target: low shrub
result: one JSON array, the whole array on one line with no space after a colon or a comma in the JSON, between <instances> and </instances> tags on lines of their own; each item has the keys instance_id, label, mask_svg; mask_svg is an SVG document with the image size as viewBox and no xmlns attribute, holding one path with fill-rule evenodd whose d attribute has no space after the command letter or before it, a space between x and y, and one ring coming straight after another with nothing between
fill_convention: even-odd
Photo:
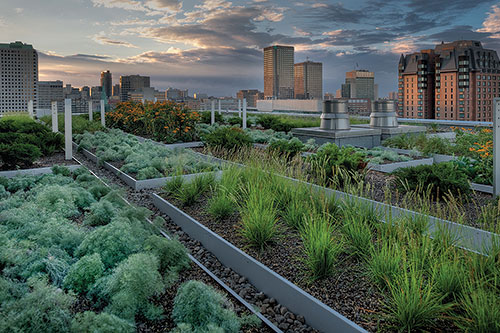
<instances>
[{"instance_id":1,"label":"low shrub","mask_svg":"<svg viewBox=\"0 0 500 333\"><path fill-rule=\"evenodd\" d=\"M0 332L7 332L70 332L71 322L71 307L75 299L71 294L68 294L53 286L48 285L46 281L42 279L31 279L28 283L30 287L30 291L8 304L2 304L2 320L0 320Z\"/></svg>"},{"instance_id":2,"label":"low shrub","mask_svg":"<svg viewBox=\"0 0 500 333\"><path fill-rule=\"evenodd\" d=\"M396 178L396 183L399 189L404 192L415 191L423 191L430 187L432 192L436 198L442 198L447 195L451 195L456 196L460 194L465 194L470 192L470 186L465 172L452 162L446 162L430 165L422 165L398 169L392 173Z\"/></svg>"},{"instance_id":3,"label":"low shrub","mask_svg":"<svg viewBox=\"0 0 500 333\"><path fill-rule=\"evenodd\" d=\"M230 150L235 150L246 147L250 147L252 143L251 138L240 128L234 127L219 127L211 133L204 135L202 139L204 143L211 147L218 147Z\"/></svg>"},{"instance_id":4,"label":"low shrub","mask_svg":"<svg viewBox=\"0 0 500 333\"><path fill-rule=\"evenodd\" d=\"M271 129L275 131L289 132L293 127L291 124L287 123L280 118L272 115L259 115L257 119L257 124L261 125L264 129Z\"/></svg>"},{"instance_id":5,"label":"low shrub","mask_svg":"<svg viewBox=\"0 0 500 333\"><path fill-rule=\"evenodd\" d=\"M159 271L159 265L158 260L155 255L147 253L137 253L131 255L120 263L114 270L107 283L107 292L110 298L110 302L109 311L127 320L134 321L135 315L141 313L151 320L160 318L163 309L154 305L150 301L150 297L160 294L165 288L162 277Z\"/></svg>"},{"instance_id":6,"label":"low shrub","mask_svg":"<svg viewBox=\"0 0 500 333\"><path fill-rule=\"evenodd\" d=\"M204 124L211 124L211 111L204 111L200 113L200 122ZM214 112L215 117L215 122L218 123L222 123L223 121L223 116L217 112Z\"/></svg>"},{"instance_id":7,"label":"low shrub","mask_svg":"<svg viewBox=\"0 0 500 333\"><path fill-rule=\"evenodd\" d=\"M72 332L79 333L111 333L118 332L131 333L136 332L135 325L132 323L107 312L96 313L91 311L84 311L86 312L76 314L72 322L71 327Z\"/></svg>"},{"instance_id":8,"label":"low shrub","mask_svg":"<svg viewBox=\"0 0 500 333\"><path fill-rule=\"evenodd\" d=\"M95 254L85 256L72 265L67 274L64 280L64 286L69 289L73 290L78 293L87 293L95 282L103 275L105 268L101 260L99 253L93 253Z\"/></svg>"},{"instance_id":9,"label":"low shrub","mask_svg":"<svg viewBox=\"0 0 500 333\"><path fill-rule=\"evenodd\" d=\"M28 167L32 165L34 161L42 156L40 149L36 146L31 144L21 143L14 143L10 144L0 144L0 160L5 168L9 169L14 168L17 166L22 167Z\"/></svg>"},{"instance_id":10,"label":"low shrub","mask_svg":"<svg viewBox=\"0 0 500 333\"><path fill-rule=\"evenodd\" d=\"M144 242L143 248L145 251L153 253L159 259L159 271L163 274L169 272L173 272L177 273L184 269L189 268L191 262L186 249L177 239L173 239L169 240L163 237L152 235Z\"/></svg>"},{"instance_id":11,"label":"low shrub","mask_svg":"<svg viewBox=\"0 0 500 333\"><path fill-rule=\"evenodd\" d=\"M272 140L269 145L267 149L270 151L276 152L280 154L285 156L292 157L306 150L306 146L297 138L293 138L289 140L284 139L280 139Z\"/></svg>"},{"instance_id":12,"label":"low shrub","mask_svg":"<svg viewBox=\"0 0 500 333\"><path fill-rule=\"evenodd\" d=\"M232 309L227 308L228 301L223 295L219 293L211 287L201 282L192 280L185 283L179 288L174 301L174 306L172 312L172 318L177 326L178 332L219 332L236 333L240 331L240 322L237 316Z\"/></svg>"}]
</instances>

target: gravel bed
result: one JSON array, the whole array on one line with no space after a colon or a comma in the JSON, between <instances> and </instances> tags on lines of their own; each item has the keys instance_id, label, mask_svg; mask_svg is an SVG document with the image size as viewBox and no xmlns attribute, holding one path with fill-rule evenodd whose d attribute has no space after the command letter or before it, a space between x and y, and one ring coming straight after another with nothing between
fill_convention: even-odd
<instances>
[{"instance_id":1,"label":"gravel bed","mask_svg":"<svg viewBox=\"0 0 500 333\"><path fill-rule=\"evenodd\" d=\"M178 238L196 259L198 260L214 274L249 303L257 308L264 309L261 313L274 324L285 332L318 332L307 325L306 326L304 317L295 314L291 312L285 307L281 306L274 298L269 298L249 283L247 279L220 263L218 259L203 247L202 244L192 239L185 233L167 216L162 213L153 205L150 194L158 192L150 189L136 191L130 188L112 173L105 169L97 167L95 163L89 160L82 153L76 153L75 156L80 162L109 184L122 189L125 198L130 202L136 205L145 207L153 212L152 218L159 216L163 217L166 221L165 226L166 231ZM196 267L199 273L192 278L199 279L203 277L207 283L218 288L218 284L213 281L209 276ZM262 332L270 332L269 328L263 326L257 331ZM229 296L236 308L240 306L237 300ZM194 268L188 271L193 271Z\"/></svg>"}]
</instances>

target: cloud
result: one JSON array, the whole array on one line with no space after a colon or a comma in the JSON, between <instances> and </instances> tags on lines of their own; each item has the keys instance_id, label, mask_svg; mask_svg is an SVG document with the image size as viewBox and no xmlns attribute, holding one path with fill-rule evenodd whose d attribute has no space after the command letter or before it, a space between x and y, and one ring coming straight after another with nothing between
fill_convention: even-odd
<instances>
[{"instance_id":1,"label":"cloud","mask_svg":"<svg viewBox=\"0 0 500 333\"><path fill-rule=\"evenodd\" d=\"M92 36L92 39L96 42L102 45L123 46L123 47L132 48L139 48L133 44L126 41L112 39L103 35L102 36L102 33L97 35Z\"/></svg>"},{"instance_id":2,"label":"cloud","mask_svg":"<svg viewBox=\"0 0 500 333\"><path fill-rule=\"evenodd\" d=\"M91 0L95 7L116 8L125 10L130 11L137 11L146 13L146 15L162 15L165 11L174 12L181 10L182 6L182 2L175 0L148 0L145 2L133 0Z\"/></svg>"},{"instance_id":3,"label":"cloud","mask_svg":"<svg viewBox=\"0 0 500 333\"><path fill-rule=\"evenodd\" d=\"M181 10L182 6L182 2L181 2L177 0L149 0L147 3L150 8L163 9L167 9L175 12Z\"/></svg>"},{"instance_id":4,"label":"cloud","mask_svg":"<svg viewBox=\"0 0 500 333\"><path fill-rule=\"evenodd\" d=\"M492 5L491 10L486 18L483 23L483 28L478 29L475 31L479 32L483 32L496 33L500 32L500 6L498 5Z\"/></svg>"},{"instance_id":5,"label":"cloud","mask_svg":"<svg viewBox=\"0 0 500 333\"><path fill-rule=\"evenodd\" d=\"M359 23L364 19L368 17L368 13L361 10L354 10L345 8L343 4L339 3L333 4L317 3L312 5L312 7L306 10L302 10L300 16L311 20L312 18L313 22L311 23L320 24L333 25L341 23Z\"/></svg>"},{"instance_id":6,"label":"cloud","mask_svg":"<svg viewBox=\"0 0 500 333\"><path fill-rule=\"evenodd\" d=\"M477 7L482 4L491 3L491 0L473 0L475 1L467 0L442 0L438 1L434 0L409 0L407 4L412 9L417 13L424 14L451 14L454 12L464 12Z\"/></svg>"},{"instance_id":7,"label":"cloud","mask_svg":"<svg viewBox=\"0 0 500 333\"><path fill-rule=\"evenodd\" d=\"M24 10L24 8L14 8L14 10L17 14L21 14Z\"/></svg>"}]
</instances>

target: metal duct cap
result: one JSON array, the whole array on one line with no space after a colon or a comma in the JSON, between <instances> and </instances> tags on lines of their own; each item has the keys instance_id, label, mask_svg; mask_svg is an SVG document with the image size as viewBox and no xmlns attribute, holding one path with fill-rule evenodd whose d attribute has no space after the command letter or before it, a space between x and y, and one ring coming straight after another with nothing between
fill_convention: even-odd
<instances>
[{"instance_id":1,"label":"metal duct cap","mask_svg":"<svg viewBox=\"0 0 500 333\"><path fill-rule=\"evenodd\" d=\"M347 101L343 100L328 100L323 102L323 112L321 116L321 122L320 129L325 130L349 130L350 128L349 116L347 113Z\"/></svg>"},{"instance_id":2,"label":"metal duct cap","mask_svg":"<svg viewBox=\"0 0 500 333\"><path fill-rule=\"evenodd\" d=\"M384 101L372 101L372 112L370 115L370 127L398 127L398 122L396 114L396 106L394 101L382 100Z\"/></svg>"}]
</instances>

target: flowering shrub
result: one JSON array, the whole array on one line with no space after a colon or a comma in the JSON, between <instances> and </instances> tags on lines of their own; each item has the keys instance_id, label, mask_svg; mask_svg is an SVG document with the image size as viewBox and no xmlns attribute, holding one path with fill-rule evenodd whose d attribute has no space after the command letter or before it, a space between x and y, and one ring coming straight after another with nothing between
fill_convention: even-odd
<instances>
[{"instance_id":1,"label":"flowering shrub","mask_svg":"<svg viewBox=\"0 0 500 333\"><path fill-rule=\"evenodd\" d=\"M108 126L118 128L130 133L142 136L147 136L166 143L171 143L179 141L188 142L196 140L195 125L200 118L200 114L191 111L182 104L171 102L147 102L144 104L137 102L129 101L127 102L119 103L113 111L106 114L106 121Z\"/></svg>"}]
</instances>

